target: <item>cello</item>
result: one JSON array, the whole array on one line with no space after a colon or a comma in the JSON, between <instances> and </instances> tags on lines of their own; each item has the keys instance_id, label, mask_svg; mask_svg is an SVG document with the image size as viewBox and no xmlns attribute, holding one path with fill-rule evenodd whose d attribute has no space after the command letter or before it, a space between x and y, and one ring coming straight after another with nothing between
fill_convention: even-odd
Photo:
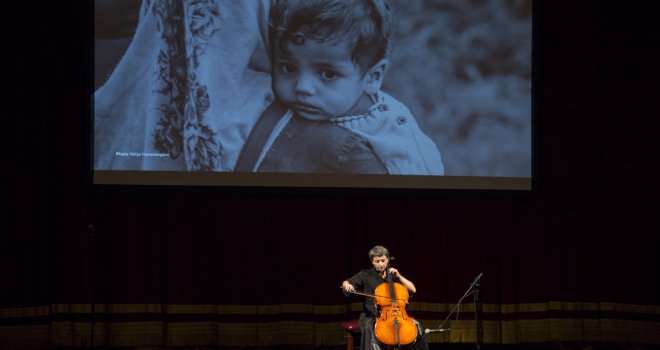
<instances>
[{"instance_id":1,"label":"cello","mask_svg":"<svg viewBox=\"0 0 660 350\"><path fill-rule=\"evenodd\" d=\"M374 328L375 335L379 342L385 345L398 349L402 346L412 345L416 341L418 333L417 327L413 318L406 313L405 307L408 302L409 295L406 287L399 283L394 282L388 266L386 269L387 277L387 282L381 283L376 289L374 295L374 302L380 311L380 315L376 320Z\"/></svg>"}]
</instances>

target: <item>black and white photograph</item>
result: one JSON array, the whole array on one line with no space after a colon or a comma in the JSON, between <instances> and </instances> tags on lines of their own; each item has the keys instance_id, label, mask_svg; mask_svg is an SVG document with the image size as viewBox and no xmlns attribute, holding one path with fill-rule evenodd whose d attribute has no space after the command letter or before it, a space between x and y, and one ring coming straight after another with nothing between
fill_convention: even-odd
<instances>
[{"instance_id":1,"label":"black and white photograph","mask_svg":"<svg viewBox=\"0 0 660 350\"><path fill-rule=\"evenodd\" d=\"M401 179L455 177L486 179L511 178L530 183L532 174L532 1L457 1L453 0L331 1L260 0L236 1L95 1L93 132L93 170L106 179L136 172L213 173L264 174L324 175L331 179L333 174L394 175L401 184Z\"/></svg>"}]
</instances>

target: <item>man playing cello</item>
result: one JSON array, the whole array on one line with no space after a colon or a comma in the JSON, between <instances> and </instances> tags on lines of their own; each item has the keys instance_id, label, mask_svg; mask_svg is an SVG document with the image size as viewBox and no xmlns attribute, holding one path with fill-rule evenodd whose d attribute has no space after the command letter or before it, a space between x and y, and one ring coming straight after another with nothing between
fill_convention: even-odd
<instances>
[{"instance_id":1,"label":"man playing cello","mask_svg":"<svg viewBox=\"0 0 660 350\"><path fill-rule=\"evenodd\" d=\"M390 297L389 291L395 292L392 285L397 283L405 287L404 293L396 294L397 298L405 298L407 303L407 292L416 293L416 288L413 282L402 276L396 268L389 267L390 255L387 248L377 245L370 250L368 256L374 268L362 270L342 283L342 288L345 292L358 294L367 296L364 303L364 309L359 318L359 322L362 334L361 345L361 350L376 349L384 345L390 346L376 335L374 329L378 327L377 322L381 322L381 301ZM414 322L413 339L410 343L398 343L399 337L397 333L397 342L396 346L409 347L416 350L428 350L428 344L423 336L419 323L406 315L404 309L395 311L397 316L403 315L408 321ZM406 325L396 320L396 328ZM381 294L387 294L387 298L383 298ZM380 294L376 294L377 289Z\"/></svg>"}]
</instances>

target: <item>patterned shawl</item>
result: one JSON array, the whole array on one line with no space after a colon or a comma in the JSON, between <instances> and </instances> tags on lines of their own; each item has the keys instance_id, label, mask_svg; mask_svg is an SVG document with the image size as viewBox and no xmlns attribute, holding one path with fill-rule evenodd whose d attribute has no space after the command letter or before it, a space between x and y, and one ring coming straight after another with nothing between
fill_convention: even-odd
<instances>
[{"instance_id":1,"label":"patterned shawl","mask_svg":"<svg viewBox=\"0 0 660 350\"><path fill-rule=\"evenodd\" d=\"M133 38L126 52L106 82L94 94L94 165L96 170L158 170L231 171L248 134L258 117L273 99L267 45L269 0L230 1L212 0L143 0L140 11L140 19Z\"/></svg>"}]
</instances>

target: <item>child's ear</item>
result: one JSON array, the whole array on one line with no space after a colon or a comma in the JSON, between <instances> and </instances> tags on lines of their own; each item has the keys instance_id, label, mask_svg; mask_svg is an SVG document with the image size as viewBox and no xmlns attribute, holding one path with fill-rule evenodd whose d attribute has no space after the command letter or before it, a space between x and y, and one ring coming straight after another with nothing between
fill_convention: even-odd
<instances>
[{"instance_id":1,"label":"child's ear","mask_svg":"<svg viewBox=\"0 0 660 350\"><path fill-rule=\"evenodd\" d=\"M389 63L387 59L382 59L374 65L366 72L365 77L365 93L369 95L375 94L376 92L380 90Z\"/></svg>"}]
</instances>

